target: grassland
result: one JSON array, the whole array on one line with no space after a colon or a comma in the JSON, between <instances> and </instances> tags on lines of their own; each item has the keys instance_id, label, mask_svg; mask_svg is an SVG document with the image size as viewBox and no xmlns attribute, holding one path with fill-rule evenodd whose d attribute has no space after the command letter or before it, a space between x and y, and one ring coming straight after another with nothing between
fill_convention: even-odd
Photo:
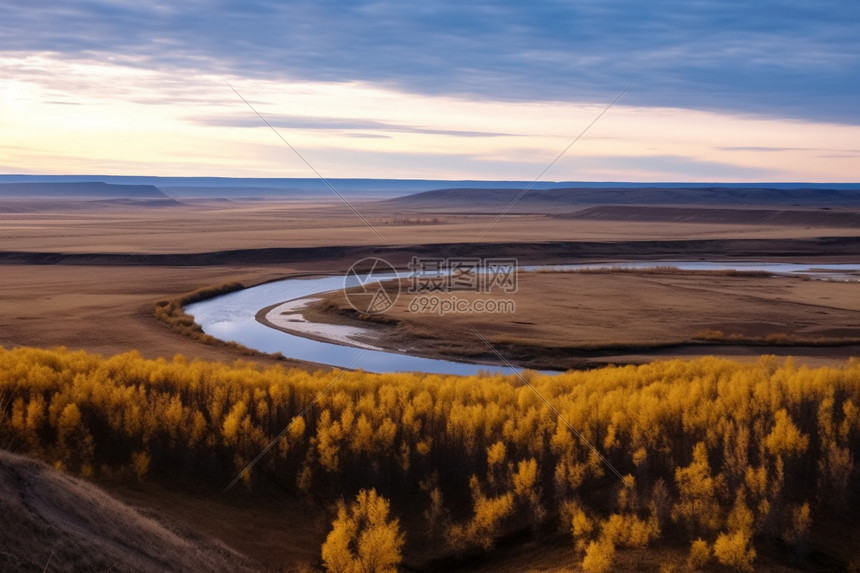
<instances>
[{"instance_id":1,"label":"grassland","mask_svg":"<svg viewBox=\"0 0 860 573\"><path fill-rule=\"evenodd\" d=\"M498 361L477 332L510 362L534 368L565 369L608 363L633 362L694 354L718 354L740 359L764 353L789 354L809 364L839 363L860 351L860 300L855 283L815 281L799 277L770 276L762 273L685 272L667 267L649 271L598 271L563 273L520 272L517 293L479 293L463 290L446 293L408 293L410 282L403 279L397 304L380 316L361 315L352 308L343 292L330 293L304 314L311 320L369 326L375 340L380 330L386 333L376 344L436 357ZM475 300L511 300L514 312L439 312L441 306L422 304L429 297L457 299L471 308Z\"/></svg>"},{"instance_id":2,"label":"grassland","mask_svg":"<svg viewBox=\"0 0 860 573\"><path fill-rule=\"evenodd\" d=\"M458 241L471 242L493 218L485 214L445 215L443 225L428 215L416 216L359 204L369 221L377 225L389 247L343 205L332 203L200 203L167 209L106 207L89 211L50 208L3 214L1 257L4 295L0 299L0 343L51 346L63 345L109 354L135 349L152 358L179 352L208 359L237 358L238 354L193 343L184 337L165 332L163 325L151 320L153 305L160 300L173 300L204 286L238 282L250 285L298 273L315 272L340 273L363 256L384 256L403 266L413 254L452 254L464 252ZM503 219L469 252L483 257L504 253L530 263L656 257L714 256L751 258L782 257L823 263L856 260L858 229L808 228L795 226L703 225L694 224L578 222L541 215L517 215ZM413 224L395 224L411 219Z\"/></svg>"}]
</instances>

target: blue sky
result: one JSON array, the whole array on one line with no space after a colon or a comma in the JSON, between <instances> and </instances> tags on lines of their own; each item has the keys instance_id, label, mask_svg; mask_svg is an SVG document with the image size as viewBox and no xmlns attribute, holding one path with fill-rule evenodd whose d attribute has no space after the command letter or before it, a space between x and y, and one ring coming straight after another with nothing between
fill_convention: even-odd
<instances>
[{"instance_id":1,"label":"blue sky","mask_svg":"<svg viewBox=\"0 0 860 573\"><path fill-rule=\"evenodd\" d=\"M262 174L304 175L293 161L268 148L280 144L218 79L228 79L255 107L337 176L372 176L360 169L374 153L379 176L425 176L435 167L440 177L458 176L530 178L563 147L564 132L570 140L626 86L633 85L618 105L616 117L634 122L649 110L664 119L657 143L647 141L651 123L636 123L625 141L623 126L610 127L603 136L619 141L616 154L609 147L584 149L578 158L548 178L618 178L773 179L860 180L848 162L858 160L860 107L860 3L852 0L634 1L623 0L463 2L429 0L420 2L356 1L133 2L124 0L63 2L47 0L36 3L0 2L0 67L5 68L3 121L11 134L47 129L35 116L53 115L59 142L73 141L67 122L80 126L86 113L138 116L125 127L134 134L148 118L177 137L216 139L221 146L261 146L257 163L246 149L234 166L198 153L177 160L176 149L159 159L144 141L139 157L119 152L109 129L102 159L98 148L79 153L64 143L52 151L23 136L0 146L0 171L35 171L52 156L65 171L101 169L140 171L148 163L170 174ZM299 85L305 93L322 91L339 103L331 112L283 95ZM715 124L702 118L723 118L739 132L712 140L694 132ZM549 119L537 116L531 133L527 116L547 106L571 121L552 134ZM63 116L21 99L37 99L45 106L84 106ZM486 122L450 122L451 115L477 116L489 101ZM358 146L355 140L396 139L399 147ZM522 125L503 125L505 116L524 113ZM684 153L685 143L695 139L697 152ZM394 117L386 117L386 103L396 102ZM587 135L600 137L603 119ZM677 133L674 146L665 141L668 132ZM647 169L647 157L655 157L655 169ZM599 168L581 166L590 157Z\"/></svg>"}]
</instances>

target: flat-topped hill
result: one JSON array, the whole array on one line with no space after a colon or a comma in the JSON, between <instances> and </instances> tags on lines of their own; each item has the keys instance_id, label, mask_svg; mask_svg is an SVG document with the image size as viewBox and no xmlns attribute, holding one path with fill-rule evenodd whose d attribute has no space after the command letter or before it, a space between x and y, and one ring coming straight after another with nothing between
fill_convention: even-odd
<instances>
[{"instance_id":1,"label":"flat-topped hill","mask_svg":"<svg viewBox=\"0 0 860 573\"><path fill-rule=\"evenodd\" d=\"M53 182L47 183L27 182L25 183L0 183L0 199L26 199L31 200L60 198L65 199L132 199L169 200L170 198L153 185L122 185L99 182Z\"/></svg>"},{"instance_id":2,"label":"flat-topped hill","mask_svg":"<svg viewBox=\"0 0 860 573\"><path fill-rule=\"evenodd\" d=\"M804 189L717 187L666 188L652 187L587 188L583 187L548 189L532 189L523 194L522 190L501 188L495 189L460 188L441 189L408 195L382 202L393 207L421 209L477 209L500 210L519 197L512 209L516 212L562 208L580 208L599 205L677 205L819 207L860 207L860 191L847 189L809 188Z\"/></svg>"}]
</instances>

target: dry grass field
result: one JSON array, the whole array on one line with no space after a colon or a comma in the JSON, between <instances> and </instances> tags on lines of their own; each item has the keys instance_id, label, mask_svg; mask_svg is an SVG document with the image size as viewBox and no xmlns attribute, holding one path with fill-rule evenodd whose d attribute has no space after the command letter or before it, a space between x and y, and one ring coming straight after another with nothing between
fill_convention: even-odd
<instances>
[{"instance_id":1,"label":"dry grass field","mask_svg":"<svg viewBox=\"0 0 860 573\"><path fill-rule=\"evenodd\" d=\"M236 281L251 285L300 272L343 272L354 261L366 255L384 256L396 264L406 264L412 252L435 253L434 243L442 255L453 252L455 243L472 243L494 217L487 214L446 215L440 218L405 214L375 202L356 205L386 240L381 239L340 202L202 202L170 208L122 207L40 206L1 215L0 250L2 296L0 300L0 344L9 345L66 346L110 354L136 348L146 356L170 355L177 352L212 359L236 358L226 350L203 347L167 332L150 314L154 301L174 297L201 287ZM793 260L837 261L856 260L856 244L817 243L819 237L859 237L860 229L768 225L762 226L688 223L583 221L539 215L517 215L501 219L469 252L482 255L513 254L524 264L584 260L602 260L711 254L715 258L793 254ZM541 305L522 295L518 303L531 313ZM195 254L235 252L227 256L191 256ZM493 248L493 243L504 243L505 250ZM553 329L552 323L542 322L542 328Z\"/></svg>"},{"instance_id":2,"label":"dry grass field","mask_svg":"<svg viewBox=\"0 0 860 573\"><path fill-rule=\"evenodd\" d=\"M559 217L549 213L516 213L508 215L496 222L484 236L479 236L499 212L475 209L443 214L399 210L384 202L351 200L352 204L383 238L372 231L345 205L338 200L312 202L296 200L279 202L198 201L170 208L97 206L92 208L37 205L19 212L3 213L0 229L0 247L5 251L85 253L184 253L263 248L374 245L414 245L483 242L706 240L711 239L799 239L821 237L859 237L860 228L817 224L750 224L739 209L736 223L727 222L725 216L717 223L686 222L685 217L667 218L660 216L629 218L625 214L613 219L577 218L568 214Z\"/></svg>"},{"instance_id":3,"label":"dry grass field","mask_svg":"<svg viewBox=\"0 0 860 573\"><path fill-rule=\"evenodd\" d=\"M198 266L162 265L122 259L124 255L153 255L200 253L248 249L386 245L341 203L329 202L240 203L204 202L173 208L127 208L105 207L89 210L42 206L33 210L4 214L0 226L0 256L8 263L21 262L7 253L74 253L82 258L73 264L57 265L3 264L2 269L3 296L0 300L0 342L6 344L65 345L111 354L135 347L147 356L180 352L208 358L218 357L209 350L169 336L149 317L151 304L159 298L174 296L208 285L236 281L252 284L303 271L340 272L355 260L349 251L331 253L328 258L299 257L291 262L267 261L264 254L244 264L239 256L229 264ZM708 225L584 222L524 214L500 220L482 240L523 243L551 241L622 241L728 239L773 239L860 235L860 230L783 227L750 228L746 225ZM371 209L358 205L390 245L419 245L473 241L493 218L488 215L451 215L439 220L405 217L372 204ZM110 263L87 266L87 254L114 253L118 257ZM548 255L537 251L529 262L539 262ZM398 255L401 263L409 259L405 253ZM827 259L842 259L837 252Z\"/></svg>"},{"instance_id":4,"label":"dry grass field","mask_svg":"<svg viewBox=\"0 0 860 573\"><path fill-rule=\"evenodd\" d=\"M318 303L312 319L374 327L373 339L381 329L387 334L376 343L390 349L403 348L430 356L499 362L476 332L513 363L534 368L565 369L605 363L624 363L697 354L714 354L742 359L763 354L791 355L810 365L844 361L860 352L860 301L856 283L815 281L797 277L764 276L710 272L684 272L668 269L655 272L520 272L516 294L463 292L408 294L409 281L403 280L399 301L379 318L358 316L342 292L332 293ZM514 312L440 312L445 300L463 302L470 310L476 301L510 301Z\"/></svg>"}]
</instances>

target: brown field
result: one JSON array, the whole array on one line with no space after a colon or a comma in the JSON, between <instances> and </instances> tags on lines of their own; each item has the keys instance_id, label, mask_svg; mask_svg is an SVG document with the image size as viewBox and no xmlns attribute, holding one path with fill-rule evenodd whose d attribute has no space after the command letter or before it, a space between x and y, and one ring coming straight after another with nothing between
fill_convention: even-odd
<instances>
[{"instance_id":1,"label":"brown field","mask_svg":"<svg viewBox=\"0 0 860 573\"><path fill-rule=\"evenodd\" d=\"M659 272L580 272L560 273L520 272L516 294L463 292L410 294L405 280L396 306L377 317L360 318L340 291L319 302L313 319L374 326L374 331L384 330L387 334L376 343L387 348L407 348L429 356L499 362L476 332L512 363L534 368L563 369L606 363L636 362L689 354L715 354L739 358L769 354L790 354L810 365L846 360L860 351L860 300L855 283L814 281L801 278L666 270ZM446 299L467 302L470 309L476 299L512 301L515 312L438 312Z\"/></svg>"},{"instance_id":2,"label":"brown field","mask_svg":"<svg viewBox=\"0 0 860 573\"><path fill-rule=\"evenodd\" d=\"M203 346L166 330L164 325L152 319L153 302L177 296L201 287L236 281L249 285L301 272L341 272L362 256L384 256L396 264L405 264L413 252L450 254L463 251L451 243L473 241L493 218L488 215L448 215L437 219L381 210L378 205L359 206L391 246L375 249L361 245L386 245L341 203L203 203L171 208L44 209L5 214L0 229L3 295L0 299L0 345L70 346L111 355L135 348L146 356L168 356L179 352L200 358L233 360L240 355L228 349ZM663 222L636 222L574 221L541 215L519 215L501 219L470 252L485 256L508 254L528 263L634 258L699 256L764 258L767 253L794 255L793 259L829 261L856 260L860 230L776 226L667 224ZM526 302L523 295L518 302L533 313L541 304ZM822 243L817 237L843 237L847 239Z\"/></svg>"},{"instance_id":3,"label":"brown field","mask_svg":"<svg viewBox=\"0 0 860 573\"><path fill-rule=\"evenodd\" d=\"M82 253L189 253L227 250L370 245L416 245L474 242L498 212L463 211L459 214L441 214L394 210L382 202L352 201L355 207L383 238L378 236L341 202L203 202L173 207L102 207L87 209L42 208L23 212L3 213L0 240L2 251ZM735 239L805 239L821 237L860 237L860 228L845 224L804 224L798 221L782 224L751 223L740 209L733 222L702 223L687 216L664 217L665 210L651 209L631 221L623 209L615 216L597 220L541 213L517 213L502 217L479 241L486 242L706 240ZM682 210L708 213L708 208L687 209Z\"/></svg>"},{"instance_id":4,"label":"brown field","mask_svg":"<svg viewBox=\"0 0 860 573\"><path fill-rule=\"evenodd\" d=\"M340 202L198 202L171 208L48 208L41 206L0 214L0 346L68 347L109 355L136 350L146 357L171 357L178 353L194 358L230 362L248 357L227 345L206 345L175 332L154 317L154 304L204 287L238 281L248 286L298 273L342 272L362 256L383 256L401 266L415 253L519 256L521 264L644 259L724 258L832 262L860 261L860 228L798 225L650 220L579 219L541 214L519 214L503 218L477 243L472 243L495 216L481 213L439 214L397 210L374 203L356 205L382 236L378 236ZM393 329L392 346L408 345L423 353L486 359L494 358L469 331L476 329L513 361L535 367L573 367L602 362L642 362L658 357L708 354L753 358L763 353L797 354L810 364L837 362L858 354L860 307L855 285L781 278L607 273L565 275L521 274L516 315L419 316L404 311L409 298L403 297L391 316L402 323ZM160 486L132 486L108 482L103 485L120 499L220 540L274 570L318 559L320 528L295 500L278 507L265 497L262 502L168 493ZM566 571L570 548L529 548L504 551L504 562L456 563L461 570ZM656 558L631 556L620 563L656 571ZM450 331L467 333L450 339Z\"/></svg>"},{"instance_id":5,"label":"brown field","mask_svg":"<svg viewBox=\"0 0 860 573\"><path fill-rule=\"evenodd\" d=\"M384 256L396 264L405 264L413 252L447 254L464 249L451 244L473 241L493 218L488 215L447 215L437 220L357 205L389 243L389 247L341 203L203 203L171 208L44 209L4 214L0 230L3 296L0 300L0 345L66 346L111 354L135 348L146 356L168 356L178 352L209 359L236 359L236 352L207 347L173 334L152 318L153 303L207 286L239 281L247 286L300 272L343 272L354 260L369 255ZM768 252L794 255L793 259L831 261L856 260L860 230L737 225L584 222L537 215L521 215L502 218L480 242L469 246L471 253L487 256L511 254L528 263L639 258L700 256L764 258ZM822 243L818 237L842 237L846 239Z\"/></svg>"}]
</instances>

